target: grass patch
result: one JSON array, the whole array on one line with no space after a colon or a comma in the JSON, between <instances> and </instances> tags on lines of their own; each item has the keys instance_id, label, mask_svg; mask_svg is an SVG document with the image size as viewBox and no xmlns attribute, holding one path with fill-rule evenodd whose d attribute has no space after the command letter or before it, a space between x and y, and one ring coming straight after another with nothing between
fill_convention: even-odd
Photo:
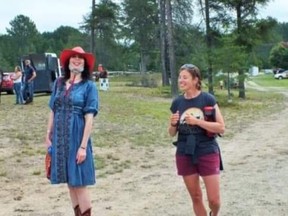
<instances>
[{"instance_id":1,"label":"grass patch","mask_svg":"<svg viewBox=\"0 0 288 216\"><path fill-rule=\"evenodd\" d=\"M39 171L33 171L32 175L36 175L37 176L41 175L41 171L37 170Z\"/></svg>"},{"instance_id":2,"label":"grass patch","mask_svg":"<svg viewBox=\"0 0 288 216\"><path fill-rule=\"evenodd\" d=\"M106 165L105 158L102 157L98 155L97 155L94 157L94 161L96 165L96 169L99 170L103 169Z\"/></svg>"},{"instance_id":3,"label":"grass patch","mask_svg":"<svg viewBox=\"0 0 288 216\"><path fill-rule=\"evenodd\" d=\"M251 80L257 84L264 87L283 87L288 88L288 79L284 79L280 80L274 78L274 74L260 74L254 77L250 77L250 81Z\"/></svg>"},{"instance_id":4,"label":"grass patch","mask_svg":"<svg viewBox=\"0 0 288 216\"><path fill-rule=\"evenodd\" d=\"M0 177L6 177L7 176L7 172L5 171L1 172L0 173Z\"/></svg>"},{"instance_id":5,"label":"grass patch","mask_svg":"<svg viewBox=\"0 0 288 216\"><path fill-rule=\"evenodd\" d=\"M170 87L163 87L159 86L154 88L141 87L128 85L142 78L134 76L114 77L110 79L110 89L107 91L99 91L100 105L99 115L95 119L92 135L91 134L96 155L95 160L97 172L97 177L105 177L116 173L120 173L135 166L145 169L151 168L155 165L149 161L142 163L150 157L149 152L151 152L159 146L171 145L173 139L169 137L167 130L170 113L169 109L172 101L170 94ZM9 165L15 164L19 167L23 167L23 175L29 173L33 176L37 175L41 175L41 162L44 162L44 156L46 152L43 144L46 132L46 128L49 110L48 105L49 95L36 94L33 105L18 106L14 105L15 99L15 95L7 95L3 94L1 98L0 111L0 146L6 153L0 153L0 162L4 170L8 170ZM246 90L246 100L238 99L238 90L232 89L232 103L228 102L227 91L215 88L215 94L225 120L226 126L225 138L233 137L234 133L237 133L257 119L269 116L276 108L281 109L284 105L284 95L270 91L264 93L253 90ZM275 80L271 74L250 78L257 84L263 86L288 87L288 80ZM0 172L0 177L9 177L10 173ZM129 157L137 154L137 157ZM31 170L27 172L26 168ZM44 165L42 172L44 172Z\"/></svg>"}]
</instances>

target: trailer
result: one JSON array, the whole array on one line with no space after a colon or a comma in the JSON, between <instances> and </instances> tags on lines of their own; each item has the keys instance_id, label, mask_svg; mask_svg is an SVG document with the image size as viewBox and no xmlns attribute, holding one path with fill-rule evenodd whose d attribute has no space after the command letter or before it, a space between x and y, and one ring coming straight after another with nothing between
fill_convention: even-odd
<instances>
[{"instance_id":1,"label":"trailer","mask_svg":"<svg viewBox=\"0 0 288 216\"><path fill-rule=\"evenodd\" d=\"M24 71L25 65L25 60L29 60L31 61L31 65L35 68L36 72L36 77L34 81L34 93L41 93L45 92L47 93L51 93L52 91L53 84L56 78L62 76L61 68L59 59L55 53L45 53L41 54L33 54L25 55L21 57L21 65L22 71Z\"/></svg>"}]
</instances>

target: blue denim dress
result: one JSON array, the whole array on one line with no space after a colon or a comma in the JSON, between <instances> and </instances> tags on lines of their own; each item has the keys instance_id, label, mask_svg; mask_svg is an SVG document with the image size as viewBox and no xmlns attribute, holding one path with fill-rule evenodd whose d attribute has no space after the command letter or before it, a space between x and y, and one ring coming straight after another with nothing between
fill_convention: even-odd
<instances>
[{"instance_id":1,"label":"blue denim dress","mask_svg":"<svg viewBox=\"0 0 288 216\"><path fill-rule=\"evenodd\" d=\"M50 108L54 111L54 116L52 138L51 169L51 176L50 180L52 184L66 183L70 186L75 187L90 185L95 184L95 172L93 155L91 138L89 138L87 145L87 155L85 160L82 164L77 164L76 159L76 155L81 143L85 124L84 114L91 113L95 116L98 112L98 92L95 83L89 80L87 81L82 81L73 85L69 91L66 90L64 79L60 78L55 81L53 91L49 103Z\"/></svg>"}]
</instances>

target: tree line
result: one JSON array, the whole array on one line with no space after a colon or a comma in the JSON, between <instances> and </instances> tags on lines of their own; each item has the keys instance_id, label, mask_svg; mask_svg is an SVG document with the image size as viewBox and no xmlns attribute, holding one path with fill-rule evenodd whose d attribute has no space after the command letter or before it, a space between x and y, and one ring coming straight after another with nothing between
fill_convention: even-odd
<instances>
[{"instance_id":1,"label":"tree line","mask_svg":"<svg viewBox=\"0 0 288 216\"><path fill-rule=\"evenodd\" d=\"M62 50L79 45L96 55L97 64L102 64L110 70L139 71L144 74L148 71L162 72L162 86L171 86L171 96L177 95L177 70L183 63L193 63L201 69L204 77L208 79L209 92L213 93L214 79L216 73L220 71L224 73L237 72L239 83L239 97L245 98L244 80L247 71L253 65L263 68L272 68L277 67L288 68L288 49L283 46L281 42L288 41L288 23L281 23L271 17L263 19L258 19L258 10L270 1L268 0L126 0L116 3L111 0L103 0L97 1L91 0L91 9L83 18L82 24L77 28L61 25L55 31L39 33L35 24L29 17L19 14L11 21L6 34L0 34L0 68L5 71L12 70L18 64L21 56L31 53L53 52L59 55Z\"/></svg>"}]
</instances>

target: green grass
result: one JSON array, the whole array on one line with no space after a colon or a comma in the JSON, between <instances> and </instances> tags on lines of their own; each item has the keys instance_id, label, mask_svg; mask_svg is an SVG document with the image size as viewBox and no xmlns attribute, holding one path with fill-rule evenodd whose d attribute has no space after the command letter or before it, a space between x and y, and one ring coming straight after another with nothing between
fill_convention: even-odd
<instances>
[{"instance_id":1,"label":"green grass","mask_svg":"<svg viewBox=\"0 0 288 216\"><path fill-rule=\"evenodd\" d=\"M131 86L132 82L136 83L141 77L127 77L115 77L110 80L110 89L106 91L99 91L100 105L99 113L95 118L92 136L98 177L104 177L122 172L126 169L130 169L136 166L146 169L157 166L150 161L151 152L159 146L170 146L173 140L167 133L170 113L169 109L172 99L169 95L170 87L147 88ZM15 95L2 95L0 107L0 148L4 149L6 153L0 153L0 160L1 164L0 177L10 178L11 173L5 172L12 166L23 167L23 169L17 169L17 173L23 171L23 175L31 172L31 176L44 175L44 141L49 110L48 105L49 95L37 94L33 105L21 106L14 106ZM284 96L270 91L264 93L254 90L246 90L246 100L238 99L238 90L232 90L232 102L228 102L227 90L221 90L215 87L215 94L226 123L226 131L224 137L228 139L257 119L265 117L284 106ZM256 83L262 86L277 86L284 87L288 80L275 80L271 74L250 78ZM30 172L25 171L30 168Z\"/></svg>"},{"instance_id":2,"label":"green grass","mask_svg":"<svg viewBox=\"0 0 288 216\"><path fill-rule=\"evenodd\" d=\"M283 87L288 88L288 79L284 79L280 80L274 78L274 74L259 74L258 76L252 77L249 79L261 86L266 87Z\"/></svg>"},{"instance_id":3,"label":"green grass","mask_svg":"<svg viewBox=\"0 0 288 216\"><path fill-rule=\"evenodd\" d=\"M1 172L0 170L0 177L6 177L7 176L7 172L5 171Z\"/></svg>"}]
</instances>

